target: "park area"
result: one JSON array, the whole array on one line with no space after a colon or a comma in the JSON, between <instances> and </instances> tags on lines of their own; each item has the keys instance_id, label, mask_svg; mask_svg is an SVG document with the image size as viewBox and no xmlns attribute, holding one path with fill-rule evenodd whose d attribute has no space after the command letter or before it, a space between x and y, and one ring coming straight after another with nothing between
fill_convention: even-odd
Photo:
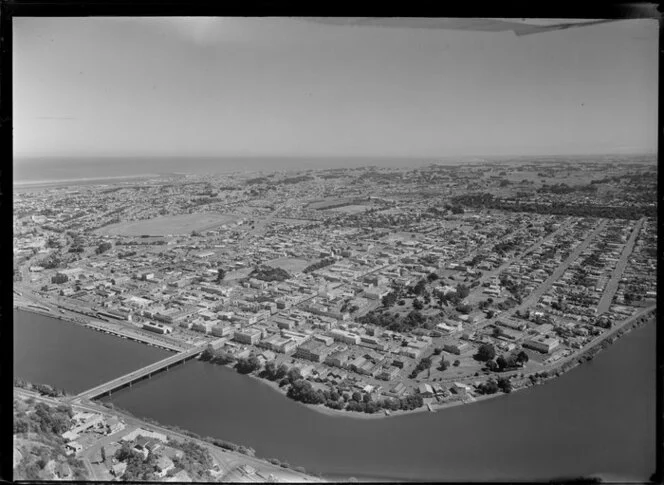
<instances>
[{"instance_id":1,"label":"park area","mask_svg":"<svg viewBox=\"0 0 664 485\"><path fill-rule=\"evenodd\" d=\"M301 273L310 263L308 260L300 258L290 258L286 257L273 260L266 263L268 265L274 268L280 268L286 271L291 274L297 273Z\"/></svg>"},{"instance_id":2,"label":"park area","mask_svg":"<svg viewBox=\"0 0 664 485\"><path fill-rule=\"evenodd\" d=\"M101 228L96 233L104 235L145 236L143 235L155 236L178 235L190 234L194 231L201 231L210 230L225 224L233 223L237 221L237 216L210 214L184 214L173 216L164 216L146 220L122 222Z\"/></svg>"}]
</instances>

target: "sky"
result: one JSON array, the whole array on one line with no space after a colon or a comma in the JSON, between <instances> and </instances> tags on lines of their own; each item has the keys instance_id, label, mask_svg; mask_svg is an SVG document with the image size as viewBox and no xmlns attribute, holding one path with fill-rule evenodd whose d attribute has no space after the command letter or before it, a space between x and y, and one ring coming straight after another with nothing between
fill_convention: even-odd
<instances>
[{"instance_id":1,"label":"sky","mask_svg":"<svg viewBox=\"0 0 664 485\"><path fill-rule=\"evenodd\" d=\"M417 19L373 25L288 18L14 18L13 50L14 153L16 157L170 156L419 157L617 153L656 153L657 129L658 24L656 20L626 20L521 36L509 31L496 32L427 28Z\"/></svg>"}]
</instances>

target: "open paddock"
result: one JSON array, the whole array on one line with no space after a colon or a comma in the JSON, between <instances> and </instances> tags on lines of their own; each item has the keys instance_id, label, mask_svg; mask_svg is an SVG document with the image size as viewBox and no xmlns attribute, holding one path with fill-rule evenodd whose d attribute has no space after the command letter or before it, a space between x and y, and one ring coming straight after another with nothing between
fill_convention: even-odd
<instances>
[{"instance_id":1,"label":"open paddock","mask_svg":"<svg viewBox=\"0 0 664 485\"><path fill-rule=\"evenodd\" d=\"M183 214L185 215L167 216L159 217L145 220L124 222L110 225L97 230L97 234L104 235L113 235L136 236L148 235L153 236L176 235L182 235L189 234L194 231L203 231L213 229L224 224L231 224L238 220L237 216L212 214Z\"/></svg>"}]
</instances>

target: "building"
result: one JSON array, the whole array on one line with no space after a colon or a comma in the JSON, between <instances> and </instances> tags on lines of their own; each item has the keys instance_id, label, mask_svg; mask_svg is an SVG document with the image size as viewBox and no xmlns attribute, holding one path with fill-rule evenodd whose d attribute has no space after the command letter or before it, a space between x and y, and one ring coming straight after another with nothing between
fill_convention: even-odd
<instances>
[{"instance_id":1,"label":"building","mask_svg":"<svg viewBox=\"0 0 664 485\"><path fill-rule=\"evenodd\" d=\"M245 329L243 330L236 330L234 333L233 340L244 344L253 345L257 344L260 340L262 335L261 331L257 329Z\"/></svg>"},{"instance_id":2,"label":"building","mask_svg":"<svg viewBox=\"0 0 664 485\"><path fill-rule=\"evenodd\" d=\"M523 347L535 350L544 353L550 353L554 349L559 346L560 342L557 338L548 338L540 336L535 338L524 340Z\"/></svg>"},{"instance_id":3,"label":"building","mask_svg":"<svg viewBox=\"0 0 664 485\"><path fill-rule=\"evenodd\" d=\"M326 331L326 335L332 337L336 341L342 342L348 344L353 344L358 345L360 342L360 336L357 334L339 329L334 329L327 332Z\"/></svg>"},{"instance_id":4,"label":"building","mask_svg":"<svg viewBox=\"0 0 664 485\"><path fill-rule=\"evenodd\" d=\"M421 383L418 388L418 393L424 397L433 397L434 393L432 386L426 383Z\"/></svg>"},{"instance_id":5,"label":"building","mask_svg":"<svg viewBox=\"0 0 664 485\"><path fill-rule=\"evenodd\" d=\"M173 329L171 327L158 322L146 322L142 324L142 328L150 331L155 333L164 334L172 333Z\"/></svg>"},{"instance_id":6,"label":"building","mask_svg":"<svg viewBox=\"0 0 664 485\"><path fill-rule=\"evenodd\" d=\"M294 355L296 357L316 362L320 362L326 358L329 352L327 345L323 342L316 340L310 340L298 347Z\"/></svg>"},{"instance_id":7,"label":"building","mask_svg":"<svg viewBox=\"0 0 664 485\"><path fill-rule=\"evenodd\" d=\"M452 342L444 344L443 349L445 351L453 354L458 355L470 349L470 345L465 342Z\"/></svg>"}]
</instances>

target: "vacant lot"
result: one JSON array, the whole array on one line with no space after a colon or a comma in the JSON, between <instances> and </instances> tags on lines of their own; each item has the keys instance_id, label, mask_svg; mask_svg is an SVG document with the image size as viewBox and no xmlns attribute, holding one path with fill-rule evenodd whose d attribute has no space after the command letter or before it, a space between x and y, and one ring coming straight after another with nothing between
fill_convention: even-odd
<instances>
[{"instance_id":1,"label":"vacant lot","mask_svg":"<svg viewBox=\"0 0 664 485\"><path fill-rule=\"evenodd\" d=\"M102 228L98 230L98 234L107 235L117 235L136 236L147 235L156 236L190 234L193 231L199 231L210 230L223 224L234 223L238 218L234 216L211 214L185 214L183 215L158 217L152 219L114 224Z\"/></svg>"},{"instance_id":2,"label":"vacant lot","mask_svg":"<svg viewBox=\"0 0 664 485\"><path fill-rule=\"evenodd\" d=\"M267 264L272 267L277 268L283 269L291 274L295 273L299 273L311 263L308 260L300 258L280 258L268 262Z\"/></svg>"}]
</instances>

